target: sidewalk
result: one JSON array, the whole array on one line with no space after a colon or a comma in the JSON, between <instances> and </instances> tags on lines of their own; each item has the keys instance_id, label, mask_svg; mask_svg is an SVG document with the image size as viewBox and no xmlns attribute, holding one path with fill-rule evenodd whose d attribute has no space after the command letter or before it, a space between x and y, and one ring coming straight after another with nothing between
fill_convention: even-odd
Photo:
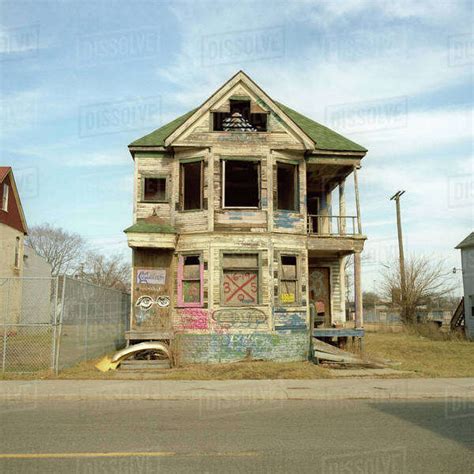
<instances>
[{"instance_id":1,"label":"sidewalk","mask_svg":"<svg viewBox=\"0 0 474 474\"><path fill-rule=\"evenodd\" d=\"M467 398L474 399L474 378L458 378L412 379L331 379L309 380L248 380L214 381L171 381L149 380L66 380L0 381L0 402L9 401L72 400L202 400L213 399L236 400L248 399L259 400L329 400L374 399L378 400L395 399Z\"/></svg>"}]
</instances>

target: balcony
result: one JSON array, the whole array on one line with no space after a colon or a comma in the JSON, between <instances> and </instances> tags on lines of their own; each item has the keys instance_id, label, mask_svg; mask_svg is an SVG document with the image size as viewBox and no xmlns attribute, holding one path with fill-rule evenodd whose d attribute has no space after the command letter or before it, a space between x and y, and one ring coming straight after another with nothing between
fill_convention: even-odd
<instances>
[{"instance_id":1,"label":"balcony","mask_svg":"<svg viewBox=\"0 0 474 474\"><path fill-rule=\"evenodd\" d=\"M307 226L307 231L309 235L332 236L355 236L361 234L356 216L320 215L308 215Z\"/></svg>"}]
</instances>

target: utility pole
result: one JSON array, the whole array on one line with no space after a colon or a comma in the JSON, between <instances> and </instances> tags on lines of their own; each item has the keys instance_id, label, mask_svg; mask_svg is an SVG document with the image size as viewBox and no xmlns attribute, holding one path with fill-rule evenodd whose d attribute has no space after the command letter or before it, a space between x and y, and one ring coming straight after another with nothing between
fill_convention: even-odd
<instances>
[{"instance_id":1,"label":"utility pole","mask_svg":"<svg viewBox=\"0 0 474 474\"><path fill-rule=\"evenodd\" d=\"M402 320L405 320L406 316L405 311L406 282L405 275L405 266L403 245L402 228L401 220L400 203L400 198L406 191L399 191L393 195L389 200L395 200L396 205L397 225L398 234L399 256L400 273L401 295L400 294L401 301L402 315Z\"/></svg>"}]
</instances>

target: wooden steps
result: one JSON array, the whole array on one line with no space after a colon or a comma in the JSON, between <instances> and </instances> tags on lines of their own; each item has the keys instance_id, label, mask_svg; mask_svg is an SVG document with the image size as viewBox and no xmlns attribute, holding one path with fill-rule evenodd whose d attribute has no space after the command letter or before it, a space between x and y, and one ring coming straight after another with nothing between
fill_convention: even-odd
<instances>
[{"instance_id":1,"label":"wooden steps","mask_svg":"<svg viewBox=\"0 0 474 474\"><path fill-rule=\"evenodd\" d=\"M450 322L450 328L452 331L457 329L464 325L465 321L464 306L464 297L462 297L460 302L453 315Z\"/></svg>"}]
</instances>

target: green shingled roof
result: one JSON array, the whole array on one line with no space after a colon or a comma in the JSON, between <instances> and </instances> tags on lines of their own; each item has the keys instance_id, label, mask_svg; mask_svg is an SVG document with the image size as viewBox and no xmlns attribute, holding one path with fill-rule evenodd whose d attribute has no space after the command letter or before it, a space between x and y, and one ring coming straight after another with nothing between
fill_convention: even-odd
<instances>
[{"instance_id":1,"label":"green shingled roof","mask_svg":"<svg viewBox=\"0 0 474 474\"><path fill-rule=\"evenodd\" d=\"M278 102L275 102L291 120L309 136L316 144L316 149L340 151L354 151L365 152L368 150L325 126L318 123L282 104Z\"/></svg>"},{"instance_id":2,"label":"green shingled roof","mask_svg":"<svg viewBox=\"0 0 474 474\"><path fill-rule=\"evenodd\" d=\"M169 136L187 120L197 109L197 108L179 117L158 129L143 137L131 143L129 146L164 146L165 139Z\"/></svg>"},{"instance_id":3,"label":"green shingled roof","mask_svg":"<svg viewBox=\"0 0 474 474\"><path fill-rule=\"evenodd\" d=\"M154 222L148 222L142 219L138 219L136 223L124 230L125 233L167 233L171 234L176 233L176 230L170 225L163 224L159 224Z\"/></svg>"},{"instance_id":4,"label":"green shingled roof","mask_svg":"<svg viewBox=\"0 0 474 474\"><path fill-rule=\"evenodd\" d=\"M468 236L461 242L456 246L456 249L460 249L465 248L474 247L474 232L473 232Z\"/></svg>"},{"instance_id":5,"label":"green shingled roof","mask_svg":"<svg viewBox=\"0 0 474 474\"><path fill-rule=\"evenodd\" d=\"M367 149L348 139L330 129L325 126L318 123L284 105L280 103L275 102L289 118L315 142L317 149L336 151L349 151L366 152ZM169 136L179 127L198 109L196 108L149 134L131 143L129 146L164 146L165 139Z\"/></svg>"}]
</instances>

